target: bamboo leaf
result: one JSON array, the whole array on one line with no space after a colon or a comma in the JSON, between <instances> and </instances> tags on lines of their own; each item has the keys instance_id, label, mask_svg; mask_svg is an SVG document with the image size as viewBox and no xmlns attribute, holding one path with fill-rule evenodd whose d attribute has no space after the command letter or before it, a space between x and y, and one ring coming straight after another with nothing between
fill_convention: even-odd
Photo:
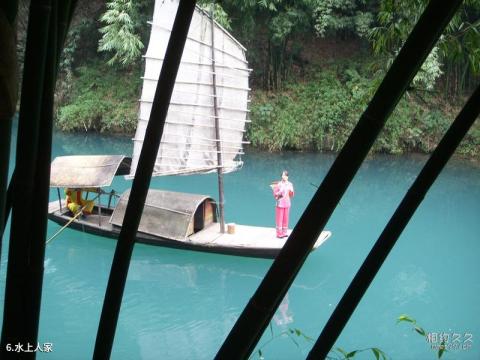
<instances>
[{"instance_id":1,"label":"bamboo leaf","mask_svg":"<svg viewBox=\"0 0 480 360\"><path fill-rule=\"evenodd\" d=\"M378 349L376 348L371 348L372 351L376 359L377 360L379 360L380 356L380 353Z\"/></svg>"},{"instance_id":2,"label":"bamboo leaf","mask_svg":"<svg viewBox=\"0 0 480 360\"><path fill-rule=\"evenodd\" d=\"M313 338L308 336L304 334L302 334L305 340L309 341L313 341L314 339Z\"/></svg>"},{"instance_id":3,"label":"bamboo leaf","mask_svg":"<svg viewBox=\"0 0 480 360\"><path fill-rule=\"evenodd\" d=\"M347 359L349 358L353 358L357 352L359 350L354 350L356 351L349 352L346 357Z\"/></svg>"},{"instance_id":4,"label":"bamboo leaf","mask_svg":"<svg viewBox=\"0 0 480 360\"><path fill-rule=\"evenodd\" d=\"M415 324L416 322L416 320L412 318L407 315L400 315L397 320L397 324L403 321L408 322Z\"/></svg>"},{"instance_id":5,"label":"bamboo leaf","mask_svg":"<svg viewBox=\"0 0 480 360\"><path fill-rule=\"evenodd\" d=\"M388 360L387 356L386 355L384 352L381 352L382 358L384 360Z\"/></svg>"},{"instance_id":6,"label":"bamboo leaf","mask_svg":"<svg viewBox=\"0 0 480 360\"><path fill-rule=\"evenodd\" d=\"M336 350L346 357L347 356L347 352L341 348L337 347Z\"/></svg>"},{"instance_id":7,"label":"bamboo leaf","mask_svg":"<svg viewBox=\"0 0 480 360\"><path fill-rule=\"evenodd\" d=\"M416 332L423 336L426 336L426 333L423 328L419 327L420 326L415 326L415 328L414 328Z\"/></svg>"},{"instance_id":8,"label":"bamboo leaf","mask_svg":"<svg viewBox=\"0 0 480 360\"><path fill-rule=\"evenodd\" d=\"M440 359L445 351L446 351L445 348L445 340L443 340L440 345L438 352L438 359Z\"/></svg>"},{"instance_id":9,"label":"bamboo leaf","mask_svg":"<svg viewBox=\"0 0 480 360\"><path fill-rule=\"evenodd\" d=\"M294 339L296 338L293 338L290 334L289 337L292 341L297 347L297 348L301 348L300 347L299 343Z\"/></svg>"},{"instance_id":10,"label":"bamboo leaf","mask_svg":"<svg viewBox=\"0 0 480 360\"><path fill-rule=\"evenodd\" d=\"M372 348L372 352L373 350L374 349L375 349L376 353L377 351L378 353L382 359L383 360L387 360L388 358L386 354L380 349L379 348Z\"/></svg>"}]
</instances>

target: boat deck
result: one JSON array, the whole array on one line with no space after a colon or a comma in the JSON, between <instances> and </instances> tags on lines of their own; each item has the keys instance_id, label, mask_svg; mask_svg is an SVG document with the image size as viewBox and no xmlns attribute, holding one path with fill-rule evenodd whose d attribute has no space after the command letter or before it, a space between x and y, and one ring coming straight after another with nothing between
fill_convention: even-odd
<instances>
[{"instance_id":1,"label":"boat deck","mask_svg":"<svg viewBox=\"0 0 480 360\"><path fill-rule=\"evenodd\" d=\"M57 201L53 201L49 202L48 213L50 214L59 210L60 208L59 206L60 204L58 200ZM62 199L61 202L62 209L65 209L66 207L66 203L65 199Z\"/></svg>"},{"instance_id":2,"label":"boat deck","mask_svg":"<svg viewBox=\"0 0 480 360\"><path fill-rule=\"evenodd\" d=\"M112 226L109 221L112 214L101 214L101 216L95 211L94 213L88 216L83 217L76 220L78 222L82 222L88 224L92 226L102 227L103 229L111 231L113 227ZM48 214L52 214L60 210L58 201L52 201L49 204ZM72 215L67 215L66 204L65 200L62 200L62 215L66 215L69 217Z\"/></svg>"},{"instance_id":3,"label":"boat deck","mask_svg":"<svg viewBox=\"0 0 480 360\"><path fill-rule=\"evenodd\" d=\"M217 222L208 227L190 236L189 239L192 243L205 246L226 246L242 248L250 248L277 249L282 248L288 238L277 238L275 228L241 225L235 224L235 231L233 234L225 233L224 234L220 233L220 226ZM323 231L315 244L315 249L330 237L330 231ZM291 231L289 229L288 234L290 235Z\"/></svg>"}]
</instances>

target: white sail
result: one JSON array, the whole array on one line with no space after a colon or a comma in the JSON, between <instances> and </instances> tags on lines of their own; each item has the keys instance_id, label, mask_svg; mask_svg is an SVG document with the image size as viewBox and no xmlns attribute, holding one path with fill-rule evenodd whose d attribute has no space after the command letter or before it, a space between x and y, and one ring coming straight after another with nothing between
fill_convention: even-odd
<instances>
[{"instance_id":1,"label":"white sail","mask_svg":"<svg viewBox=\"0 0 480 360\"><path fill-rule=\"evenodd\" d=\"M218 167L217 156L217 142L221 143L223 172L229 172L238 169L242 164L240 157L243 151L243 136L248 116L248 98L249 90L248 79L250 71L245 55L246 49L216 22L214 26L214 51L215 67L212 64L212 37L211 20L206 12L196 8L193 16L174 88L161 142L152 176L201 173L216 171ZM145 58L146 60L138 123L135 137L131 171L129 178L134 176L142 146L154 96L159 76L178 5L178 0L156 0L149 44ZM215 122L213 76L214 67L216 77L217 116L219 120L220 139L216 139Z\"/></svg>"}]
</instances>

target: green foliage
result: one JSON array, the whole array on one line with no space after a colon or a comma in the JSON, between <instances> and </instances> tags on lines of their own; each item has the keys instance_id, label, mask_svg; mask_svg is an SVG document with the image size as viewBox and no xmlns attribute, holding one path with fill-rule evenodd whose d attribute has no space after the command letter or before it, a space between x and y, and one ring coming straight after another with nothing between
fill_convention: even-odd
<instances>
[{"instance_id":1,"label":"green foliage","mask_svg":"<svg viewBox=\"0 0 480 360\"><path fill-rule=\"evenodd\" d=\"M299 341L304 341L308 346L314 342L313 338L307 335L301 330L297 328L288 328L275 335L271 322L269 327L270 331L270 338L264 343L258 347L257 351L250 356L249 360L254 359L265 360L264 349L272 342L280 338L287 338L300 350L302 347ZM346 351L339 347L337 347L328 353L326 359L331 360L343 360L354 359L357 354L364 352L372 352L376 360L387 360L388 358L386 354L381 349L374 347L363 349L359 349L351 351Z\"/></svg>"},{"instance_id":2,"label":"green foliage","mask_svg":"<svg viewBox=\"0 0 480 360\"><path fill-rule=\"evenodd\" d=\"M480 153L479 149L480 137L480 122L476 121L470 130L462 141L458 149L458 151L460 154L472 159L479 159L479 155Z\"/></svg>"},{"instance_id":3,"label":"green foliage","mask_svg":"<svg viewBox=\"0 0 480 360\"><path fill-rule=\"evenodd\" d=\"M444 73L441 69L441 65L438 53L438 47L434 47L426 59L421 68L416 75L413 80L413 85L422 87L428 90L433 90L436 80Z\"/></svg>"},{"instance_id":4,"label":"green foliage","mask_svg":"<svg viewBox=\"0 0 480 360\"><path fill-rule=\"evenodd\" d=\"M232 30L231 25L231 21L228 15L225 11L220 4L206 1L200 1L199 4L200 8L202 8L206 13L211 14L212 10L212 5L214 6L213 8L214 20L224 28L229 31L231 31Z\"/></svg>"},{"instance_id":5,"label":"green foliage","mask_svg":"<svg viewBox=\"0 0 480 360\"><path fill-rule=\"evenodd\" d=\"M251 123L247 130L247 136L253 146L271 151L290 150L307 150L338 151L345 143L371 98L376 87L375 75L369 75L368 64L361 66L353 66L354 62L342 64L337 61L337 65L312 70L309 81L286 84L284 91L273 93L258 90L254 92L251 105ZM436 146L448 128L456 113L451 110L444 110L444 105L428 93L425 98L412 94L407 94L401 100L388 120L373 147L373 152L395 154L410 152L430 153ZM472 157L480 155L480 126L472 129L459 147L458 153Z\"/></svg>"},{"instance_id":6,"label":"green foliage","mask_svg":"<svg viewBox=\"0 0 480 360\"><path fill-rule=\"evenodd\" d=\"M386 54L388 59L385 67L389 67L400 50L424 9L425 4L420 1L413 0L408 2L410 6L403 4L400 5L393 1L389 0L383 0L378 15L378 26L371 29L369 33L369 37L372 43L375 54ZM429 90L433 90L436 80L442 75L441 64L438 54L438 47L434 47L415 77L412 84Z\"/></svg>"},{"instance_id":7,"label":"green foliage","mask_svg":"<svg viewBox=\"0 0 480 360\"><path fill-rule=\"evenodd\" d=\"M261 360L265 360L264 350L271 342L277 339L287 337L295 344L298 349L302 349L297 339L305 340L309 344L313 343L314 339L306 335L299 328L289 328L280 332L279 334L274 334L272 323L270 323L270 338L264 343L258 347L256 352L251 355L249 359L257 358ZM388 358L387 353L376 347L372 347L347 351L340 347L335 347L330 351L326 357L327 360L343 360L354 359L357 354L364 353L370 353L374 356L376 360L387 360ZM412 329L423 338L428 340L427 331L417 323L416 319L408 315L402 314L397 319L396 324L403 323L407 323L411 325ZM448 340L442 339L440 345L436 354L438 359L441 359L446 350Z\"/></svg>"},{"instance_id":8,"label":"green foliage","mask_svg":"<svg viewBox=\"0 0 480 360\"><path fill-rule=\"evenodd\" d=\"M249 360L252 359L257 358L261 360L265 359L263 350L264 350L266 346L276 339L283 337L287 337L299 350L301 347L299 341L300 340L306 341L308 343L312 343L314 339L304 334L299 328L289 328L282 331L278 334L274 334L273 328L270 322L270 339L269 339L257 349L257 351L250 356Z\"/></svg>"},{"instance_id":9,"label":"green foliage","mask_svg":"<svg viewBox=\"0 0 480 360\"><path fill-rule=\"evenodd\" d=\"M248 0L244 1L224 0L221 5L231 17L232 23L232 28L236 30L235 34L249 50L249 61L255 70L254 80L259 82L264 89L282 89L284 82L288 79L294 63L301 63L299 56L301 49L300 39L314 32L313 23L314 0L283 1L279 0Z\"/></svg>"},{"instance_id":10,"label":"green foliage","mask_svg":"<svg viewBox=\"0 0 480 360\"><path fill-rule=\"evenodd\" d=\"M252 123L248 131L248 136L254 146L262 147L272 151L277 151L283 149L291 149L296 150L307 149L318 150L322 149L337 150L342 146L348 135L355 120L350 111L350 107L359 105L352 97L347 88L343 86L332 71L323 71L314 76L315 80L305 83L287 85L285 91L275 95L267 93L261 93L254 97L251 108Z\"/></svg>"},{"instance_id":11,"label":"green foliage","mask_svg":"<svg viewBox=\"0 0 480 360\"><path fill-rule=\"evenodd\" d=\"M480 74L480 0L471 0L463 3L423 66L421 72L417 75L415 83L424 85L428 89L432 89L435 81L442 74L441 67L446 67L447 85L446 89L454 94L467 88L471 77ZM404 1L386 0L380 0L380 9L377 15L378 25L370 30L369 35L375 54L386 54L393 58L407 38L427 4L428 0L408 0Z\"/></svg>"},{"instance_id":12,"label":"green foliage","mask_svg":"<svg viewBox=\"0 0 480 360\"><path fill-rule=\"evenodd\" d=\"M374 21L374 12L376 1L348 0L316 0L314 10L314 20L316 33L324 38L327 34L340 35L350 34L349 35L362 37L366 36Z\"/></svg>"},{"instance_id":13,"label":"green foliage","mask_svg":"<svg viewBox=\"0 0 480 360\"><path fill-rule=\"evenodd\" d=\"M76 65L84 58L88 57L92 51L91 46L92 40L96 35L98 33L93 19L81 18L75 25L71 27L67 35L65 44L61 56L59 66L59 75L56 92L56 98L57 102L64 102L68 101L73 83L73 72ZM92 52L96 54L96 46Z\"/></svg>"},{"instance_id":14,"label":"green foliage","mask_svg":"<svg viewBox=\"0 0 480 360\"><path fill-rule=\"evenodd\" d=\"M300 0L292 2L277 0L224 0L215 4L215 19L246 45L248 59L254 71L250 83L254 89L251 107L251 124L247 130L247 136L254 146L273 151L288 149L338 151L345 142L372 96L390 60L403 43L427 0L408 0L401 2L390 0ZM102 7L95 5L83 11L81 18L74 19L61 62L61 74L57 88L56 99L60 104L57 125L64 130L85 130L133 132L136 116L136 103L139 93L139 74L104 67L98 63L88 64L85 59L96 53L99 34L96 19ZM456 114L451 96L443 98L429 89L428 93L410 92L399 103L374 146L373 151L398 154L406 152L431 152L434 148ZM478 82L472 74L480 70L480 51L479 36L480 0L469 0L464 3L461 11L450 24L441 41L428 57L422 70L418 73L413 85L417 88L431 89L440 74L449 89L468 87L468 82ZM121 64L139 59L140 43L149 29L145 22L153 12L145 10L154 3L150 0L110 0L102 17L102 51L114 55L109 61ZM375 74L365 59L371 58L370 53L358 53L345 60L334 59L330 64L321 59L324 55L332 56L339 48L327 46L317 53L308 47L311 64L302 55L304 39L311 40L315 30L319 35L337 38L339 47L343 46L340 37L362 37L369 32L377 57L371 62L382 69ZM476 158L480 153L480 125L476 124L461 143L458 153ZM205 11L210 12L209 0L202 1ZM77 75L74 69L80 65ZM273 92L260 89L278 90Z\"/></svg>"},{"instance_id":15,"label":"green foliage","mask_svg":"<svg viewBox=\"0 0 480 360\"><path fill-rule=\"evenodd\" d=\"M374 356L376 360L387 360L388 356L381 349L373 347L369 348L350 351L348 352L343 349L339 347L337 347L331 351L327 357L328 360L346 360L355 358L356 355L363 352L371 352Z\"/></svg>"},{"instance_id":16,"label":"green foliage","mask_svg":"<svg viewBox=\"0 0 480 360\"><path fill-rule=\"evenodd\" d=\"M100 21L106 25L99 30L103 35L99 42L98 51L113 52L113 55L108 62L110 65L119 64L126 66L133 64L140 59L141 51L144 47L139 35L136 31L136 28L139 24L134 21L139 18L137 6L133 0L110 0L107 4L107 11L101 16Z\"/></svg>"},{"instance_id":17,"label":"green foliage","mask_svg":"<svg viewBox=\"0 0 480 360\"><path fill-rule=\"evenodd\" d=\"M94 63L78 69L78 74L73 77L72 91L69 102L60 106L57 115L56 126L64 131L88 131L128 133L133 133L136 125L137 113L137 100L140 87L140 75L138 71L132 72L119 71L98 63Z\"/></svg>"},{"instance_id":18,"label":"green foliage","mask_svg":"<svg viewBox=\"0 0 480 360\"><path fill-rule=\"evenodd\" d=\"M60 67L60 71L69 72L69 74L72 70L74 62L74 57L77 50L79 41L83 30L87 25L89 21L86 19L82 19L81 23L69 30L66 42L61 55L59 67Z\"/></svg>"},{"instance_id":19,"label":"green foliage","mask_svg":"<svg viewBox=\"0 0 480 360\"><path fill-rule=\"evenodd\" d=\"M413 318L407 315L400 315L397 320L397 324L404 322L410 323L412 327L413 328L411 329L424 338L427 337L427 331L426 331L416 323L418 322ZM437 358L440 359L446 350L446 345L445 340L442 340L442 341L437 352Z\"/></svg>"}]
</instances>

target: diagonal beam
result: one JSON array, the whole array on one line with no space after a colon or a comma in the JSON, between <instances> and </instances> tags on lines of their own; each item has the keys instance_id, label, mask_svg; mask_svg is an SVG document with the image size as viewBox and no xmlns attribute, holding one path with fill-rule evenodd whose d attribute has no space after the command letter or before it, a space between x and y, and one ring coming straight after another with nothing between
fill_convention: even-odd
<instances>
[{"instance_id":1,"label":"diagonal beam","mask_svg":"<svg viewBox=\"0 0 480 360\"><path fill-rule=\"evenodd\" d=\"M195 0L180 0L179 5L166 51L165 58L159 78L150 115L150 120L147 126L145 137L126 210L122 227L118 240L114 256L98 329L93 359L106 359L110 357L123 294L136 235L143 210L157 154L174 85L195 5Z\"/></svg>"},{"instance_id":2,"label":"diagonal beam","mask_svg":"<svg viewBox=\"0 0 480 360\"><path fill-rule=\"evenodd\" d=\"M401 202L399 206L383 231L339 302L307 358L312 359L322 359L326 357L332 347L388 255L416 210L423 200L426 194L480 113L480 85L475 91L446 133Z\"/></svg>"},{"instance_id":3,"label":"diagonal beam","mask_svg":"<svg viewBox=\"0 0 480 360\"><path fill-rule=\"evenodd\" d=\"M24 179L14 176L9 191L13 205L12 232L10 244L7 276L1 351L3 357L15 357L14 353L6 352L4 344L9 343L33 344L37 342L43 279L43 273L47 220L53 120L53 101L60 54L76 0L61 1L53 0L41 3L38 8L31 7L29 26L29 42L31 28L43 39L34 38L34 43L27 44L27 54L32 55L31 46L43 53L33 52L34 58L26 57L24 88L22 94L22 103L17 148L21 147L23 152L18 151L15 174L28 174L32 177ZM18 199L30 190L35 195L26 200L31 202L18 203ZM25 105L25 101L28 106L35 104L33 117L29 112L33 110ZM27 353L24 358L35 358L35 353ZM27 99L25 93L32 96L32 90L37 98ZM32 72L32 58L36 72ZM32 20L33 16L41 19ZM24 229L19 230L22 224Z\"/></svg>"},{"instance_id":4,"label":"diagonal beam","mask_svg":"<svg viewBox=\"0 0 480 360\"><path fill-rule=\"evenodd\" d=\"M10 157L11 130L13 117L15 113L18 97L18 78L16 52L16 37L15 26L18 8L18 1L10 1L0 3L0 41L2 54L2 58L0 62L0 256L1 253L4 224L3 220L6 215L6 204L8 181L8 173Z\"/></svg>"},{"instance_id":5,"label":"diagonal beam","mask_svg":"<svg viewBox=\"0 0 480 360\"><path fill-rule=\"evenodd\" d=\"M359 121L325 178L294 229L291 235L237 321L217 354L216 359L247 358L253 350L281 301L306 259L315 242L369 151L386 121L449 21L462 1L458 0L450 1L432 0L426 8Z\"/></svg>"},{"instance_id":6,"label":"diagonal beam","mask_svg":"<svg viewBox=\"0 0 480 360\"><path fill-rule=\"evenodd\" d=\"M59 5L58 13L59 11L58 23L56 24L57 34L57 41L56 48L57 54L55 76L56 77L58 70L58 65L59 57L61 53L73 15L76 4L78 0L71 0L67 1L62 1ZM0 222L3 218L3 227L0 223L0 239L3 235L3 232L8 220L11 211L13 200L13 195L15 183L15 170L14 170L5 195L2 194L2 201L5 201L4 209L0 208ZM0 153L7 161L4 163L8 165L8 153L4 153L2 149ZM11 130L8 130L8 134L6 133L0 132L1 136L8 136L8 144L10 141L10 134ZM0 146L5 147L7 142L6 140L5 143L0 142ZM8 125L11 129L11 118ZM6 169L5 173L5 177L9 174ZM42 150L42 147L38 148ZM6 178L4 181L8 181ZM3 199L4 195L6 199Z\"/></svg>"},{"instance_id":7,"label":"diagonal beam","mask_svg":"<svg viewBox=\"0 0 480 360\"><path fill-rule=\"evenodd\" d=\"M38 132L38 142L36 154L36 164L34 176L34 202L32 201L30 210L32 214L31 223L29 230L30 235L27 241L27 247L23 250L28 260L27 278L25 282L25 287L29 294L28 303L24 310L29 321L23 325L26 338L31 339L33 344L37 343L44 269L46 233L47 229L47 220L49 193L49 180L51 156L53 117L53 101L56 78L57 60L57 29L58 13L57 0L52 0L46 58L40 119L40 124ZM32 354L28 354L27 358L35 358Z\"/></svg>"},{"instance_id":8,"label":"diagonal beam","mask_svg":"<svg viewBox=\"0 0 480 360\"><path fill-rule=\"evenodd\" d=\"M34 344L34 339L27 336L31 323L36 319L30 319L31 275L29 244L31 235L29 231L33 220L34 177L35 177L39 127L44 89L44 77L47 58L47 49L51 9L51 0L33 1L30 5L23 83L22 87L16 157L16 170L19 180L13 195L12 218L5 290L4 313L0 351L2 357L13 356L5 351L7 343Z\"/></svg>"},{"instance_id":9,"label":"diagonal beam","mask_svg":"<svg viewBox=\"0 0 480 360\"><path fill-rule=\"evenodd\" d=\"M28 338L35 339L33 343L37 342L39 320L40 315L44 268L46 239L48 218L47 219L50 188L50 171L54 114L54 95L61 52L71 18L71 14L75 6L76 0L53 0L50 27L50 31L45 72L44 86L36 162L37 162L35 177L35 206L30 210L34 213L32 217L32 225L29 230L31 234L29 241L30 272L29 281L30 294L28 316L31 322L26 328Z\"/></svg>"}]
</instances>

